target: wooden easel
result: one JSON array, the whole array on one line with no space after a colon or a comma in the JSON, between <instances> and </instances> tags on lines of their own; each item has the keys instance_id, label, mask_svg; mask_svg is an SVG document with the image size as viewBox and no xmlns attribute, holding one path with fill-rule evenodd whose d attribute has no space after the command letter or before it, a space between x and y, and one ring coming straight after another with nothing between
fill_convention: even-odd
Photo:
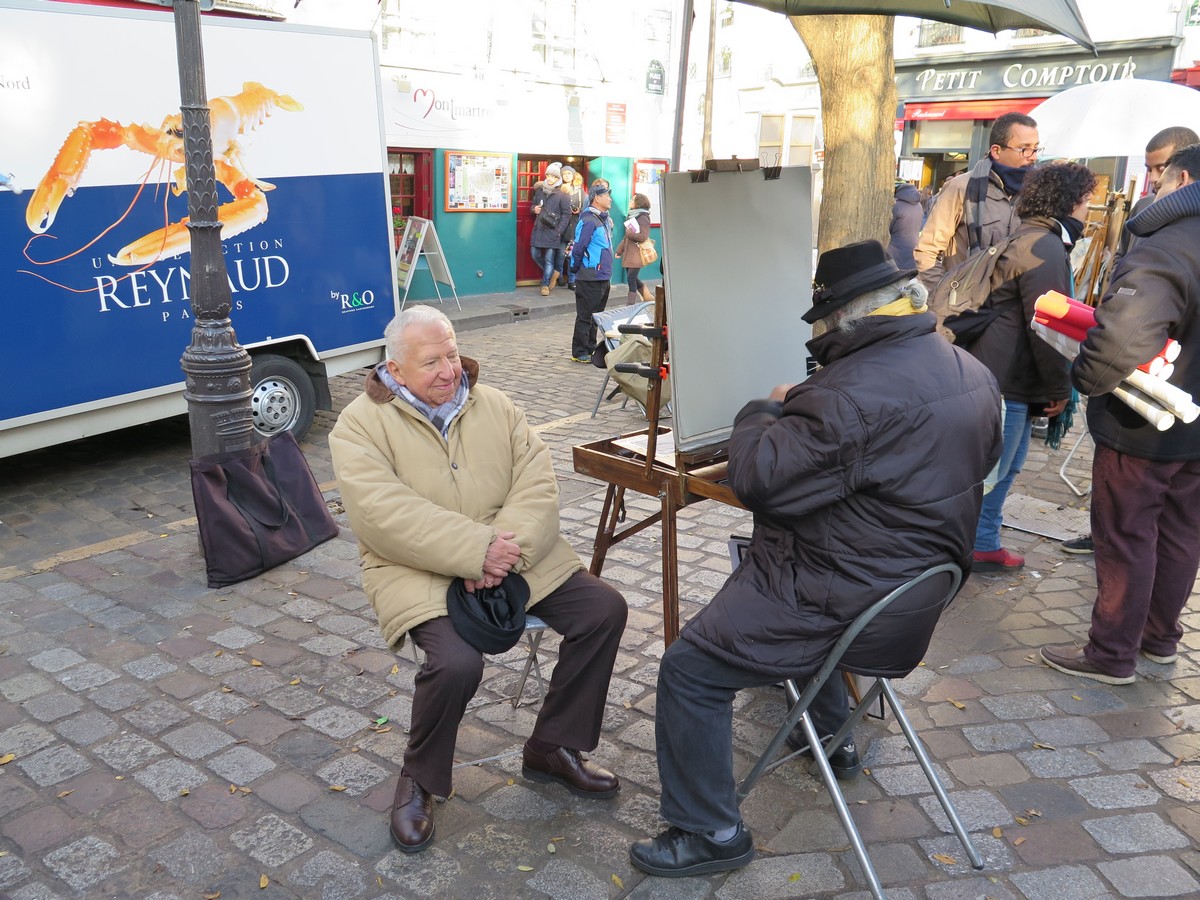
<instances>
[{"instance_id":1,"label":"wooden easel","mask_svg":"<svg viewBox=\"0 0 1200 900\"><path fill-rule=\"evenodd\" d=\"M599 577L611 546L655 524L662 523L663 607L665 645L670 645L679 634L678 563L676 517L679 509L709 499L744 509L724 480L727 473L727 445L686 453L676 450L673 464L655 458L660 430L659 401L667 365L665 306L665 291L660 284L655 290L654 325L639 332L651 339L650 387L647 412L649 429L573 447L574 471L609 483L594 543L590 572ZM624 519L624 497L627 489L660 499L660 510L618 531L618 526ZM617 440L645 435L646 442L644 458L616 444Z\"/></svg>"},{"instance_id":2,"label":"wooden easel","mask_svg":"<svg viewBox=\"0 0 1200 900\"><path fill-rule=\"evenodd\" d=\"M1076 279L1076 299L1096 307L1104 295L1112 276L1112 259L1119 244L1136 186L1136 180L1131 179L1127 191L1110 193L1104 205L1089 205L1089 218L1084 231L1091 240ZM1102 214L1093 218L1092 213L1098 211Z\"/></svg>"}]
</instances>

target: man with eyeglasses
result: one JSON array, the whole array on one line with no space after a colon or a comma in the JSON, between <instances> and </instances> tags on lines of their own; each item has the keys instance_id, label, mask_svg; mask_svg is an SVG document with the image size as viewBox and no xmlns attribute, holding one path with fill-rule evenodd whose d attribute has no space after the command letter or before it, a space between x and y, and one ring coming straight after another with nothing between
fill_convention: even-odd
<instances>
[{"instance_id":1,"label":"man with eyeglasses","mask_svg":"<svg viewBox=\"0 0 1200 900\"><path fill-rule=\"evenodd\" d=\"M939 194L922 230L914 255L920 279L931 291L947 270L976 251L988 248L1010 236L1021 223L1015 211L1015 202L1029 168L1036 164L1041 148L1035 119L1020 113L1006 113L996 119L991 130L989 156L979 162L967 172L952 179Z\"/></svg>"}]
</instances>

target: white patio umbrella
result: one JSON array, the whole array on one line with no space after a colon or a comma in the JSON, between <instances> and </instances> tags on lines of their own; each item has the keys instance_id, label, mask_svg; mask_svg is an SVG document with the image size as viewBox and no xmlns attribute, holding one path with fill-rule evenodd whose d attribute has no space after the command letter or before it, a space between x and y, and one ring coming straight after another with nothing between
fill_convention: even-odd
<instances>
[{"instance_id":1,"label":"white patio umbrella","mask_svg":"<svg viewBox=\"0 0 1200 900\"><path fill-rule=\"evenodd\" d=\"M1142 155L1149 140L1158 131L1171 126L1185 126L1200 132L1200 91L1171 83L1139 79L1124 79L1077 86L1055 94L1033 109L1029 114L1038 122L1039 138L1045 158L1129 157Z\"/></svg>"}]
</instances>

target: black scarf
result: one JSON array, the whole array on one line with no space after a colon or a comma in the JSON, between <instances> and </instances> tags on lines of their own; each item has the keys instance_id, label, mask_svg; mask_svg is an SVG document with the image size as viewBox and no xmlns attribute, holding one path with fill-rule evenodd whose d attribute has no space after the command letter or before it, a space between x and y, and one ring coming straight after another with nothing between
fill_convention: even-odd
<instances>
[{"instance_id":1,"label":"black scarf","mask_svg":"<svg viewBox=\"0 0 1200 900\"><path fill-rule=\"evenodd\" d=\"M1067 246L1068 252L1076 244L1084 232L1085 224L1078 219L1071 216L1065 216L1056 219L1064 229L1068 237Z\"/></svg>"},{"instance_id":2,"label":"black scarf","mask_svg":"<svg viewBox=\"0 0 1200 900\"><path fill-rule=\"evenodd\" d=\"M1011 167L992 159L991 164L992 170L1001 179L1005 192L1011 196L1018 195L1022 188L1025 178L1032 167Z\"/></svg>"}]
</instances>

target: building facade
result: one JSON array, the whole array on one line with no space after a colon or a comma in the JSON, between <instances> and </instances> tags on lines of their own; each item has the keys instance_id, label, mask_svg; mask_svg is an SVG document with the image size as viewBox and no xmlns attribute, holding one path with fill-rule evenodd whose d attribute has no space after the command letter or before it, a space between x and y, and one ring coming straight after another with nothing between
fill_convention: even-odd
<instances>
[{"instance_id":1,"label":"building facade","mask_svg":"<svg viewBox=\"0 0 1200 900\"><path fill-rule=\"evenodd\" d=\"M423 3L382 0L376 25L382 66L382 89L397 245L409 216L432 219L459 294L500 292L541 279L529 251L532 188L552 161L567 163L581 172L587 185L600 176L611 182L614 198L613 219L619 226L634 190L650 196L657 219L657 176L668 167L675 114L675 82L682 37L682 0L613 0L605 5L565 0L519 0L501 5L487 0ZM417 271L408 298L434 297L434 286L428 272ZM658 277L657 263L645 276ZM613 281L625 277L618 266Z\"/></svg>"}]
</instances>

